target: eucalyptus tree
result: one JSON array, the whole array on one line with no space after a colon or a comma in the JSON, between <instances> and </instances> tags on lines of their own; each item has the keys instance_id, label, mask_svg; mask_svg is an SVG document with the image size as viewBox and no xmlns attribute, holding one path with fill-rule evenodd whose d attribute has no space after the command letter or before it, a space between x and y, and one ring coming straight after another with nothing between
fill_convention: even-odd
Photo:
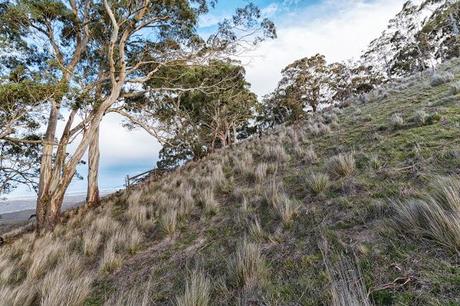
<instances>
[{"instance_id":1,"label":"eucalyptus tree","mask_svg":"<svg viewBox=\"0 0 460 306\"><path fill-rule=\"evenodd\" d=\"M122 108L112 110L119 113L128 119L127 126L143 128L161 142L163 147L160 153L160 160L158 164L159 168L170 168L176 166L182 161L192 159L198 159L210 152L236 142L240 129L248 125L250 120L254 117L258 103L256 95L252 93L246 80L244 68L230 61L215 60L203 65L169 67L160 71L148 84L152 88L162 89L146 96L136 97L128 101Z\"/></svg>"},{"instance_id":2,"label":"eucalyptus tree","mask_svg":"<svg viewBox=\"0 0 460 306\"><path fill-rule=\"evenodd\" d=\"M0 18L1 27L7 31L10 38L29 46L48 56L48 60L40 62L41 70L57 87L47 100L49 111L42 143L37 205L37 231L51 229L58 223L64 194L75 174L77 166L97 134L101 120L112 107L122 105L126 98L147 90L145 84L154 77L161 68L179 63L189 64L238 51L238 45L260 41L263 37L275 35L273 23L261 17L260 12L252 3L238 10L233 18L220 23L217 30L206 42L197 33L198 18L212 7L215 1L197 0L165 0L161 1L139 0L104 0L100 1L82 0L17 0L3 2ZM57 126L59 117L65 115L64 131L57 137ZM71 151L67 147L71 141L75 141L75 149Z\"/></svg>"}]
</instances>

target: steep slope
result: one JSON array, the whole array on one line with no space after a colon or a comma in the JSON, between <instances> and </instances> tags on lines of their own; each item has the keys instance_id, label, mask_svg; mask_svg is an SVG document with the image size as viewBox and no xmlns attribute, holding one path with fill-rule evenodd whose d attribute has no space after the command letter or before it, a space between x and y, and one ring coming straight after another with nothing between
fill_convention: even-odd
<instances>
[{"instance_id":1,"label":"steep slope","mask_svg":"<svg viewBox=\"0 0 460 306\"><path fill-rule=\"evenodd\" d=\"M460 224L455 217L460 215L460 184L455 176L460 173L460 60L454 60L442 67L436 76L419 75L370 93L365 104L344 105L341 109L327 110L293 126L276 128L259 138L250 139L228 149L216 152L198 162L192 162L157 181L151 181L111 197L95 210L78 209L67 214L65 222L52 233L33 241L33 233L25 233L0 250L0 304L5 305L173 305L302 305L458 305L460 301ZM436 218L422 219L435 211ZM437 180L441 186L431 186ZM428 206L420 204L425 199Z\"/></svg>"}]
</instances>

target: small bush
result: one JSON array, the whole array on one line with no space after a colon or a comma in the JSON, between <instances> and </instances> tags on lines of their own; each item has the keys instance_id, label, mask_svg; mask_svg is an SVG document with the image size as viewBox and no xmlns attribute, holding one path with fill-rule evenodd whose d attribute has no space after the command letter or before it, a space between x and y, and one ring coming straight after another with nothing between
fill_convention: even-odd
<instances>
[{"instance_id":1,"label":"small bush","mask_svg":"<svg viewBox=\"0 0 460 306\"><path fill-rule=\"evenodd\" d=\"M210 282L206 277L201 271L193 271L190 276L190 279L187 281L184 294L176 297L176 306L205 306L209 305L210 301L210 296L211 286Z\"/></svg>"},{"instance_id":2,"label":"small bush","mask_svg":"<svg viewBox=\"0 0 460 306\"><path fill-rule=\"evenodd\" d=\"M349 176L353 174L355 170L355 160L353 156L353 154L340 154L338 155L333 157L329 160L328 167L331 174L338 177L345 177Z\"/></svg>"},{"instance_id":3,"label":"small bush","mask_svg":"<svg viewBox=\"0 0 460 306\"><path fill-rule=\"evenodd\" d=\"M328 175L327 174L319 173L312 173L307 177L306 181L307 185L312 192L317 195L322 194L326 192L330 185L330 180Z\"/></svg>"},{"instance_id":4,"label":"small bush","mask_svg":"<svg viewBox=\"0 0 460 306\"><path fill-rule=\"evenodd\" d=\"M431 78L431 79L430 83L432 87L440 86L441 85L449 82L453 80L454 80L454 76L452 73L448 72L443 72L445 73L435 73Z\"/></svg>"},{"instance_id":5,"label":"small bush","mask_svg":"<svg viewBox=\"0 0 460 306\"><path fill-rule=\"evenodd\" d=\"M402 127L404 125L404 121L403 117L399 114L395 113L390 118L390 126L394 129L396 129Z\"/></svg>"}]
</instances>

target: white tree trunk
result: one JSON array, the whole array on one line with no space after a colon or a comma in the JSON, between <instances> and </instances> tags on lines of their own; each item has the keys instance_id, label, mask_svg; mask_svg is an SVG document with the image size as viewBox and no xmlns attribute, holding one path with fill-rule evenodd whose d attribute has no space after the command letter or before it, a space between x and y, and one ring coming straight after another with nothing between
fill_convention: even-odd
<instances>
[{"instance_id":1,"label":"white tree trunk","mask_svg":"<svg viewBox=\"0 0 460 306\"><path fill-rule=\"evenodd\" d=\"M93 207L99 205L100 199L98 183L98 176L100 155L99 144L99 126L96 130L95 135L91 142L89 146L88 153L88 176L87 197L86 202L89 207Z\"/></svg>"}]
</instances>

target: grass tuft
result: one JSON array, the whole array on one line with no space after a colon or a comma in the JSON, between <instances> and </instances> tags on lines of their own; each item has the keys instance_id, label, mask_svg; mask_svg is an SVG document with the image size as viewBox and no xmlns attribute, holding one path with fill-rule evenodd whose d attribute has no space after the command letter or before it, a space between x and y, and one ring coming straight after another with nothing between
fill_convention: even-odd
<instances>
[{"instance_id":1,"label":"grass tuft","mask_svg":"<svg viewBox=\"0 0 460 306\"><path fill-rule=\"evenodd\" d=\"M346 177L350 176L354 173L356 168L355 161L353 154L349 153L348 154L344 154L340 154L335 156L330 159L328 165L329 172L334 176L341 177Z\"/></svg>"},{"instance_id":2,"label":"grass tuft","mask_svg":"<svg viewBox=\"0 0 460 306\"><path fill-rule=\"evenodd\" d=\"M190 279L186 281L185 292L181 295L176 297L176 306L205 306L209 305L210 301L211 284L208 278L200 271L193 271L190 276Z\"/></svg>"}]
</instances>

